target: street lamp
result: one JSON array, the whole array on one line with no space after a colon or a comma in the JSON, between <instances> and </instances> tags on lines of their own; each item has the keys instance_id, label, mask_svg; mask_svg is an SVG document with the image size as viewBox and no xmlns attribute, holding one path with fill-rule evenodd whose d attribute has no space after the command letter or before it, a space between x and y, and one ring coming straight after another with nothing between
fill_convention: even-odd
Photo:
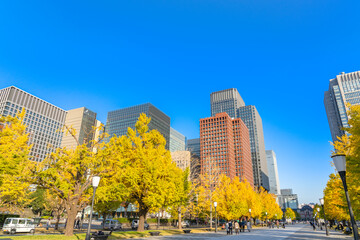
<instances>
[{"instance_id":1,"label":"street lamp","mask_svg":"<svg viewBox=\"0 0 360 240\"><path fill-rule=\"evenodd\" d=\"M322 198L318 199L320 200L320 203L322 207L324 217L325 225L326 235L329 236L329 232L327 227L327 223L324 207L324 199Z\"/></svg>"},{"instance_id":2,"label":"street lamp","mask_svg":"<svg viewBox=\"0 0 360 240\"><path fill-rule=\"evenodd\" d=\"M359 240L358 230L354 217L353 211L351 205L347 187L346 178L346 158L344 154L336 154L332 156L332 157L334 164L341 178L343 184L346 197L350 215L351 223L353 228L354 238L355 240Z\"/></svg>"},{"instance_id":3,"label":"street lamp","mask_svg":"<svg viewBox=\"0 0 360 240\"><path fill-rule=\"evenodd\" d=\"M98 186L100 181L100 177L98 176L93 176L92 180L93 192L92 204L91 209L89 222L86 236L86 240L90 240L90 236L91 226L93 210L94 200L95 195L96 191L96 189Z\"/></svg>"},{"instance_id":4,"label":"street lamp","mask_svg":"<svg viewBox=\"0 0 360 240\"><path fill-rule=\"evenodd\" d=\"M251 209L249 209L250 219L249 220L251 225Z\"/></svg>"},{"instance_id":5,"label":"street lamp","mask_svg":"<svg viewBox=\"0 0 360 240\"><path fill-rule=\"evenodd\" d=\"M265 211L266 219L266 226L268 224L267 217L268 213L266 212Z\"/></svg>"},{"instance_id":6,"label":"street lamp","mask_svg":"<svg viewBox=\"0 0 360 240\"><path fill-rule=\"evenodd\" d=\"M215 232L217 232L217 214L216 210L217 206L217 202L214 202L215 212Z\"/></svg>"}]
</instances>

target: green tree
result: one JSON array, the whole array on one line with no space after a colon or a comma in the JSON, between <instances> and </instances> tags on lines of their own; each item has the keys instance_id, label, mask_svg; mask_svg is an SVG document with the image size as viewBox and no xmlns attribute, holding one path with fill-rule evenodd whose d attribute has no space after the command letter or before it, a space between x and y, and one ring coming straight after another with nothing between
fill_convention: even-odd
<instances>
[{"instance_id":1,"label":"green tree","mask_svg":"<svg viewBox=\"0 0 360 240\"><path fill-rule=\"evenodd\" d=\"M181 172L172 161L171 156L169 151L165 149L166 142L163 136L156 130L149 131L148 123L152 120L144 114L141 114L136 124L134 129L129 128L126 136L122 136L114 140L118 150L119 155L124 161L123 170L119 172L116 177L119 183L125 186L128 194L128 201L137 204L139 215L139 222L138 231L144 231L144 223L147 213L156 211L160 208L165 205L166 201L173 201L168 199L176 195L176 179L181 178Z\"/></svg>"},{"instance_id":2,"label":"green tree","mask_svg":"<svg viewBox=\"0 0 360 240\"><path fill-rule=\"evenodd\" d=\"M45 189L41 188L42 187L37 187L36 191L32 192L29 197L30 197L31 202L30 202L29 206L34 214L39 214L37 215L42 216L44 212L45 210L46 212Z\"/></svg>"},{"instance_id":3,"label":"green tree","mask_svg":"<svg viewBox=\"0 0 360 240\"><path fill-rule=\"evenodd\" d=\"M20 210L25 206L29 204L29 184L22 179L27 173L28 169L31 168L32 164L29 160L29 153L31 146L28 145L28 135L26 132L26 126L23 124L25 112L24 109L21 113L14 117L10 116L0 118L0 211L7 211Z\"/></svg>"}]
</instances>

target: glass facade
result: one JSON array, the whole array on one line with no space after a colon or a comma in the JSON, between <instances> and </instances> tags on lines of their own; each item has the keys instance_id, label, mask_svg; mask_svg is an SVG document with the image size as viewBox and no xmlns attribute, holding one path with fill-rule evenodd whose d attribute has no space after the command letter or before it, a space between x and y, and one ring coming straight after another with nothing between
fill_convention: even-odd
<instances>
[{"instance_id":1,"label":"glass facade","mask_svg":"<svg viewBox=\"0 0 360 240\"><path fill-rule=\"evenodd\" d=\"M211 115L214 116L218 113L226 112L231 118L237 118L236 113L236 109L242 106L246 106L243 100L235 87L230 89L228 89L216 92L211 93L210 97L211 103Z\"/></svg>"},{"instance_id":2,"label":"glass facade","mask_svg":"<svg viewBox=\"0 0 360 240\"><path fill-rule=\"evenodd\" d=\"M186 145L186 137L174 129L172 128L170 128L170 150L171 152L180 151L185 151Z\"/></svg>"},{"instance_id":3,"label":"glass facade","mask_svg":"<svg viewBox=\"0 0 360 240\"><path fill-rule=\"evenodd\" d=\"M263 186L266 190L270 190L268 174L267 162L266 157L264 140L262 122L261 118L255 106L250 105L248 106L241 107L237 109L237 114L243 121L249 130L250 141L252 161L253 165L254 177L254 182L256 186Z\"/></svg>"},{"instance_id":4,"label":"glass facade","mask_svg":"<svg viewBox=\"0 0 360 240\"><path fill-rule=\"evenodd\" d=\"M0 115L5 116L9 115L13 116L25 109L25 117L24 122L27 127L27 131L29 134L29 144L33 144L30 154L31 159L39 162L43 160L48 154L52 152L61 145L62 138L63 134L61 130L63 127L66 115L66 111L59 108L45 101L15 87L11 86L0 90Z\"/></svg>"},{"instance_id":5,"label":"glass facade","mask_svg":"<svg viewBox=\"0 0 360 240\"><path fill-rule=\"evenodd\" d=\"M333 141L336 141L338 136L340 137L345 133L343 129L344 127L348 127L348 119L346 105L348 103L355 105L360 104L360 71L356 71L358 72L346 73L348 74L342 73L335 78L330 80L329 86L329 90L325 92L324 97L324 103L326 111L331 133Z\"/></svg>"},{"instance_id":6,"label":"glass facade","mask_svg":"<svg viewBox=\"0 0 360 240\"><path fill-rule=\"evenodd\" d=\"M135 128L135 125L141 113L145 113L149 117L151 117L151 121L149 125L149 130L157 129L164 137L166 141L166 148L169 149L170 135L170 117L169 117L150 103L145 104L139 105L121 109L109 112L108 114L106 126L106 131L109 135L111 137L115 135L118 136L126 135L129 127L133 129Z\"/></svg>"},{"instance_id":7,"label":"glass facade","mask_svg":"<svg viewBox=\"0 0 360 240\"><path fill-rule=\"evenodd\" d=\"M200 138L195 138L197 139L191 139L187 140L187 150L191 152L194 155L200 158Z\"/></svg>"}]
</instances>

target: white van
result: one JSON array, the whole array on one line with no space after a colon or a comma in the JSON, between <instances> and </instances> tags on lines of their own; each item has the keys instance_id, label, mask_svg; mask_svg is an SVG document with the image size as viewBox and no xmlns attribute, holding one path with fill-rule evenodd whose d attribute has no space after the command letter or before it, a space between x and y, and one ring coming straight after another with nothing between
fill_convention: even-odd
<instances>
[{"instance_id":1,"label":"white van","mask_svg":"<svg viewBox=\"0 0 360 240\"><path fill-rule=\"evenodd\" d=\"M22 218L6 218L6 219L3 226L3 232L6 233L14 234L18 232L25 233L35 233L35 224L33 220L32 219Z\"/></svg>"},{"instance_id":2,"label":"white van","mask_svg":"<svg viewBox=\"0 0 360 240\"><path fill-rule=\"evenodd\" d=\"M105 220L104 229L112 230L116 230L120 229L118 230L122 229L122 224L118 222L120 221L117 220L107 219Z\"/></svg>"}]
</instances>

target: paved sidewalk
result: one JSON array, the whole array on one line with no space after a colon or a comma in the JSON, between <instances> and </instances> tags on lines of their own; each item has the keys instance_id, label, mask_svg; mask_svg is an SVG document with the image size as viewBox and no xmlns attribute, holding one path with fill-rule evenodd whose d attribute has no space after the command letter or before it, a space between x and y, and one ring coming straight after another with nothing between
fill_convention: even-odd
<instances>
[{"instance_id":1,"label":"paved sidewalk","mask_svg":"<svg viewBox=\"0 0 360 240\"><path fill-rule=\"evenodd\" d=\"M192 240L190 239L199 240L214 240L218 239L223 240L233 240L237 239L242 240L259 240L263 239L270 240L301 240L316 239L320 240L324 239L329 240L336 240L340 239L349 240L354 239L350 236L347 236L343 234L338 232L330 231L330 235L328 238L325 234L325 231L316 230L318 231L313 231L311 225L298 224L296 225L290 225L283 229L282 228L278 229L277 228L273 229L264 228L254 229L253 231L249 232L242 233L238 235L228 235L224 232L214 233L205 233L189 234L168 236L154 237L150 237L145 239L154 240L177 240L175 239L184 240ZM141 238L137 239L140 240Z\"/></svg>"}]
</instances>

